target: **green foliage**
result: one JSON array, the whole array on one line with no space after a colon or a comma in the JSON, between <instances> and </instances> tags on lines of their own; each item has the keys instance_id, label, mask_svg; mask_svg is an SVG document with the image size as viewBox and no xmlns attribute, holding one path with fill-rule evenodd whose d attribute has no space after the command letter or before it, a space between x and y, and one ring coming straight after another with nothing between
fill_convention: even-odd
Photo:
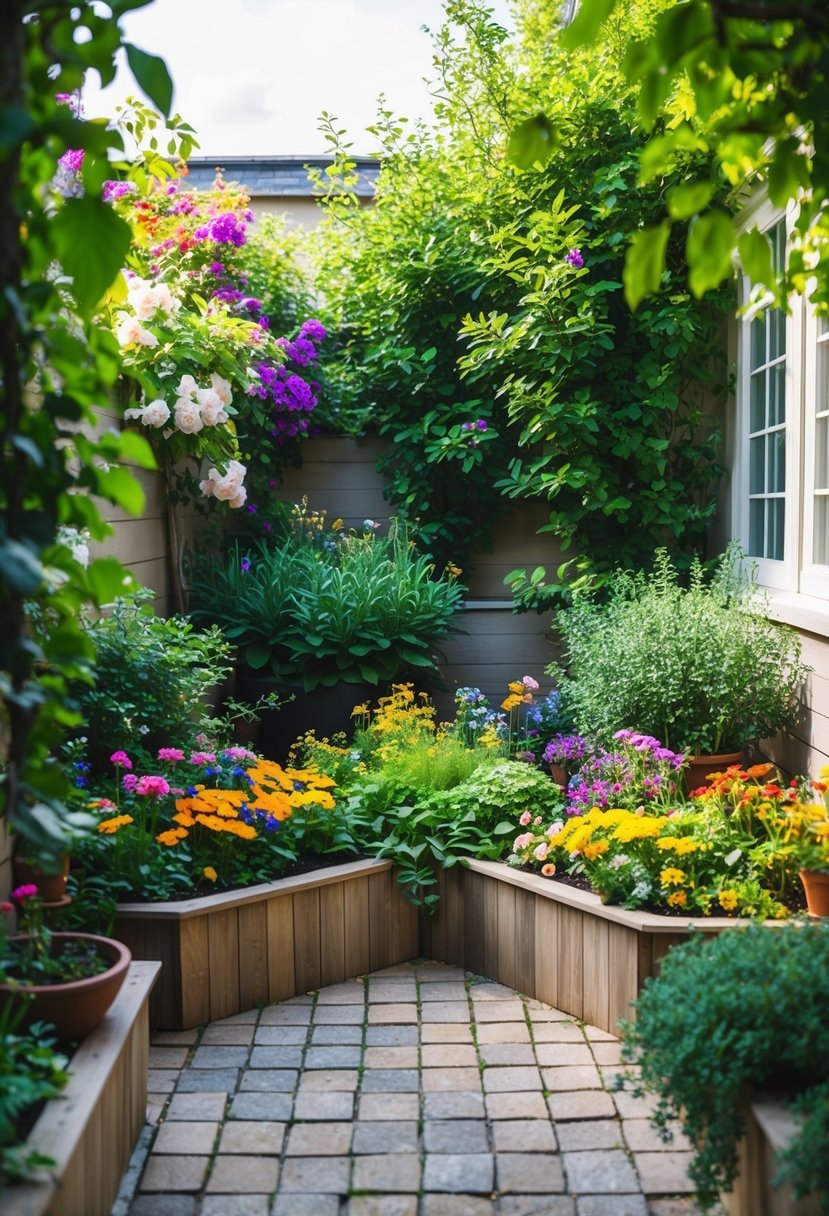
<instances>
[{"instance_id":1,"label":"green foliage","mask_svg":"<svg viewBox=\"0 0 829 1216\"><path fill-rule=\"evenodd\" d=\"M766 186L772 203L783 210L796 204L793 247L787 266L776 274L766 253L746 269L755 284L782 305L790 293L814 287L813 300L825 309L829 302L829 280L825 272L829 235L825 210L829 189L826 130L827 47L829 43L829 18L822 0L790 0L770 6L739 0L724 6L712 0L685 0L665 6L648 38L636 29L624 30L624 64L627 77L636 88L638 116L651 135L640 154L640 185L659 182L682 166L684 198L679 217L668 196L668 218L640 234L631 245L625 271L626 294L633 307L660 286L661 270L665 265L663 232L677 219L696 218L684 243L691 289L698 297L732 276L733 255L745 251L726 212L708 208L712 192L725 184L735 205L744 189ZM610 16L616 29L623 24L619 0L582 4L579 16L561 38L568 47L581 47L600 36L600 23ZM754 245L769 244L757 227L750 229ZM687 162L689 148L699 153L696 165Z\"/></svg>"},{"instance_id":2,"label":"green foliage","mask_svg":"<svg viewBox=\"0 0 829 1216\"><path fill-rule=\"evenodd\" d=\"M652 573L617 571L609 585L609 601L602 603L591 592L576 593L571 607L558 615L557 622L565 643L566 673L560 670L561 688L580 731L609 739L615 730L628 727L660 739L665 746L687 753L717 753L738 750L792 723L798 709L798 691L808 669L801 662L797 633L766 618L752 574L742 569L742 553L731 545L708 583L699 563L692 566L690 587L683 587L665 550L656 552Z\"/></svg>"},{"instance_id":3,"label":"green foliage","mask_svg":"<svg viewBox=\"0 0 829 1216\"><path fill-rule=\"evenodd\" d=\"M231 648L216 625L200 632L184 617L157 618L151 605L152 593L147 591L116 601L106 614L85 623L95 656L92 685L80 683L74 688L90 759L97 769L107 764L109 757L116 749L153 755L173 738L178 746L192 746L199 728L199 710L205 711L204 696L222 684L231 671Z\"/></svg>"},{"instance_id":4,"label":"green foliage","mask_svg":"<svg viewBox=\"0 0 829 1216\"><path fill-rule=\"evenodd\" d=\"M104 85L113 80L124 12L143 6L144 0L115 0L105 17L90 0L44 9L25 0L9 0L0 13L0 251L0 368L2 372L2 474L0 496L0 675L5 759L1 808L11 828L46 853L59 853L67 824L65 775L52 757L67 728L78 723L67 703L68 682L85 676L92 650L79 622L82 608L124 592L131 582L110 558L83 569L57 536L60 524L87 531L96 542L109 534L94 499L106 498L131 514L141 510L144 495L119 463L155 467L149 446L137 437L100 430L94 408L107 403L120 366L117 343L93 318L100 297L119 274L130 230L98 196L112 156L124 156L121 136L98 122L83 122L55 94L78 95L86 70L96 69ZM133 62L146 89L163 94L163 71L135 53ZM29 632L25 600L41 615L46 627L36 640ZM70 148L85 153L80 172L57 163Z\"/></svg>"},{"instance_id":5,"label":"green foliage","mask_svg":"<svg viewBox=\"0 0 829 1216\"><path fill-rule=\"evenodd\" d=\"M387 537L344 535L329 549L322 549L302 536L292 536L273 549L261 544L244 558L237 545L223 564L210 558L197 566L191 584L193 619L220 625L226 638L238 647L242 661L255 670L266 670L283 679L303 681L306 690L343 682L376 684L390 681L405 671L436 674L433 646L449 632L462 595L460 587L451 577L436 578L428 556L415 554L404 530L393 527Z\"/></svg>"},{"instance_id":6,"label":"green foliage","mask_svg":"<svg viewBox=\"0 0 829 1216\"><path fill-rule=\"evenodd\" d=\"M295 228L290 227L285 216L267 213L259 217L254 228L249 231L246 243L235 254L235 264L247 280L246 291L262 302L262 311L270 319L270 329L276 334L294 332L306 317L313 314L314 307L308 271L302 264L300 252L303 242L303 234Z\"/></svg>"},{"instance_id":7,"label":"green foliage","mask_svg":"<svg viewBox=\"0 0 829 1216\"><path fill-rule=\"evenodd\" d=\"M41 1102L58 1096L68 1081L67 1058L54 1049L55 1040L48 1026L38 1022L26 1031L20 1030L20 1023L25 1014L25 1003L9 1000L0 1008L0 1187L22 1180L37 1167L54 1165L52 1160L27 1150L21 1131Z\"/></svg>"},{"instance_id":8,"label":"green foliage","mask_svg":"<svg viewBox=\"0 0 829 1216\"><path fill-rule=\"evenodd\" d=\"M829 1144L829 1081L813 1086L791 1103L791 1110L800 1125L798 1136L778 1155L780 1170L775 1181L777 1185L791 1183L797 1198L803 1198L809 1194L821 1196L824 1216L829 1212L829 1164L825 1153L815 1151L815 1146Z\"/></svg>"},{"instance_id":9,"label":"green foliage","mask_svg":"<svg viewBox=\"0 0 829 1216\"><path fill-rule=\"evenodd\" d=\"M702 157L695 149L656 183L638 183L639 159L646 137L636 117L635 96L619 70L619 38L614 33L576 59L554 47L554 11L528 0L520 9L520 41L513 47L480 0L456 0L435 43L439 126L436 135L408 128L383 111L376 132L384 159L374 208L357 208L347 191L327 200L328 219L316 237L318 277L338 342L329 366L344 423L376 428L394 444L380 464L399 512L416 521L438 560L465 559L470 549L485 547L509 497L550 500L549 531L575 552L581 569L609 571L617 562L636 566L658 542L685 553L701 550L714 506L712 490L719 470L710 396L722 377L712 358L728 297L718 292L701 305L686 288L681 234L663 231L668 263L652 270L667 292L633 318L621 294L627 242L663 216L665 192L679 188ZM548 119L528 118L513 136L519 167L503 159L510 132L521 115L541 110ZM347 175L350 161L335 128L328 135L341 154L339 170ZM572 566L557 580L545 580L546 598L572 579ZM648 21L632 13L630 26L645 30ZM543 168L538 144L551 144Z\"/></svg>"},{"instance_id":10,"label":"green foliage","mask_svg":"<svg viewBox=\"0 0 829 1216\"><path fill-rule=\"evenodd\" d=\"M753 925L706 940L703 936L670 950L662 962L659 978L648 980L636 1003L636 1022L624 1024L623 1059L641 1065L641 1087L658 1095L659 1103L653 1120L660 1129L677 1117L696 1150L690 1170L701 1200L711 1206L720 1191L729 1191L737 1170L736 1148L744 1126L743 1104L765 1090L800 1097L799 1109L814 1112L802 1125L787 1159L787 1174L804 1195L826 1184L825 1163L818 1164L820 1139L809 1139L810 1132L825 1127L829 1058L824 1049L826 1003L829 998L829 923L814 923L775 928ZM822 1211L829 1211L829 1194L821 1192Z\"/></svg>"}]
</instances>

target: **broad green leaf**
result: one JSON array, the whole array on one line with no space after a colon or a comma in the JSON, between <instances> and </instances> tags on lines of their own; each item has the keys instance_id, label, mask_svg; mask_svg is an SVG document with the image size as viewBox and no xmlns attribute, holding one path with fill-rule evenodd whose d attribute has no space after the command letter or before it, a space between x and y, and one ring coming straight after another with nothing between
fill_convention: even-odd
<instances>
[{"instance_id":1,"label":"broad green leaf","mask_svg":"<svg viewBox=\"0 0 829 1216\"><path fill-rule=\"evenodd\" d=\"M694 221L689 231L686 248L686 257L689 268L689 283L693 294L699 298L707 291L716 287L732 274L732 254L735 242L733 224L730 216L722 210L713 209Z\"/></svg>"},{"instance_id":2,"label":"broad green leaf","mask_svg":"<svg viewBox=\"0 0 829 1216\"><path fill-rule=\"evenodd\" d=\"M566 48L573 49L581 46L594 40L603 22L609 17L616 5L616 0L581 0L576 16L570 24L562 33L560 37L561 44Z\"/></svg>"},{"instance_id":3,"label":"broad green leaf","mask_svg":"<svg viewBox=\"0 0 829 1216\"><path fill-rule=\"evenodd\" d=\"M710 201L714 190L714 185L710 182L695 182L672 187L667 193L667 206L669 215L675 220L687 220L703 211Z\"/></svg>"},{"instance_id":4,"label":"broad green leaf","mask_svg":"<svg viewBox=\"0 0 829 1216\"><path fill-rule=\"evenodd\" d=\"M114 557L106 557L91 562L84 575L84 580L89 591L98 604L109 603L133 590L137 589L138 583L132 574Z\"/></svg>"},{"instance_id":5,"label":"broad green leaf","mask_svg":"<svg viewBox=\"0 0 829 1216\"><path fill-rule=\"evenodd\" d=\"M73 292L81 308L86 312L90 312L119 275L131 243L131 228L110 206L95 198L68 199L53 219L51 228L59 261L73 282Z\"/></svg>"},{"instance_id":6,"label":"broad green leaf","mask_svg":"<svg viewBox=\"0 0 829 1216\"><path fill-rule=\"evenodd\" d=\"M798 142L791 140L785 140L777 145L768 173L768 188L770 201L777 207L784 208L788 202L796 200L801 188L806 189L811 185L806 158L798 152Z\"/></svg>"},{"instance_id":7,"label":"broad green leaf","mask_svg":"<svg viewBox=\"0 0 829 1216\"><path fill-rule=\"evenodd\" d=\"M31 595L43 584L44 572L40 562L32 552L19 542L11 539L7 539L0 544L0 574L7 585L20 595Z\"/></svg>"},{"instance_id":8,"label":"broad green leaf","mask_svg":"<svg viewBox=\"0 0 829 1216\"><path fill-rule=\"evenodd\" d=\"M526 120L513 129L510 135L507 148L507 157L510 162L523 169L532 168L536 163L545 164L557 144L557 136L548 118L540 113Z\"/></svg>"},{"instance_id":9,"label":"broad green leaf","mask_svg":"<svg viewBox=\"0 0 829 1216\"><path fill-rule=\"evenodd\" d=\"M771 245L767 235L757 228L753 228L739 236L737 244L741 267L752 283L771 284L775 278L773 269Z\"/></svg>"},{"instance_id":10,"label":"broad green leaf","mask_svg":"<svg viewBox=\"0 0 829 1216\"><path fill-rule=\"evenodd\" d=\"M168 117L172 108L173 90L173 83L165 62L162 58L148 53L129 43L124 43L129 65L137 83L148 98L159 110L164 118Z\"/></svg>"},{"instance_id":11,"label":"broad green leaf","mask_svg":"<svg viewBox=\"0 0 829 1216\"><path fill-rule=\"evenodd\" d=\"M138 516L144 509L146 497L143 487L128 470L115 466L110 468L95 470L96 492L102 496L121 506L131 515Z\"/></svg>"},{"instance_id":12,"label":"broad green leaf","mask_svg":"<svg viewBox=\"0 0 829 1216\"><path fill-rule=\"evenodd\" d=\"M626 253L624 273L625 297L630 308L634 311L645 297L658 291L660 287L665 264L667 244L671 229L670 221L663 221L660 225L642 230L636 233Z\"/></svg>"},{"instance_id":13,"label":"broad green leaf","mask_svg":"<svg viewBox=\"0 0 829 1216\"><path fill-rule=\"evenodd\" d=\"M249 666L255 670L259 670L265 667L269 662L271 655L271 647L265 643L253 643L245 648L244 653L245 661Z\"/></svg>"}]
</instances>

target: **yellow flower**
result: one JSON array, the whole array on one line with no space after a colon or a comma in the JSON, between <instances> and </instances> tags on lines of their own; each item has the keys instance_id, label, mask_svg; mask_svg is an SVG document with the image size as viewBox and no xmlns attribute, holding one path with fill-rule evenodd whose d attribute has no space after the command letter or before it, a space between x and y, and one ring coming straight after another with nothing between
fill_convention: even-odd
<instances>
[{"instance_id":1,"label":"yellow flower","mask_svg":"<svg viewBox=\"0 0 829 1216\"><path fill-rule=\"evenodd\" d=\"M587 860L591 860L603 854L607 851L609 846L607 840L599 840L586 845L584 849L584 855Z\"/></svg>"},{"instance_id":2,"label":"yellow flower","mask_svg":"<svg viewBox=\"0 0 829 1216\"><path fill-rule=\"evenodd\" d=\"M697 851L700 847L698 843L690 837L684 837L666 836L660 838L655 842L658 849L663 850L670 850L681 856Z\"/></svg>"},{"instance_id":3,"label":"yellow flower","mask_svg":"<svg viewBox=\"0 0 829 1216\"><path fill-rule=\"evenodd\" d=\"M224 830L239 837L239 838L248 840L256 838L256 830L253 826L237 820L232 821L224 821Z\"/></svg>"},{"instance_id":4,"label":"yellow flower","mask_svg":"<svg viewBox=\"0 0 829 1216\"><path fill-rule=\"evenodd\" d=\"M732 889L724 889L719 892L718 896L718 900L722 908L727 911L732 911L737 907L739 902L737 892Z\"/></svg>"},{"instance_id":5,"label":"yellow flower","mask_svg":"<svg viewBox=\"0 0 829 1216\"><path fill-rule=\"evenodd\" d=\"M98 833L107 834L114 834L121 827L133 822L133 817L125 814L99 822L97 826Z\"/></svg>"},{"instance_id":6,"label":"yellow flower","mask_svg":"<svg viewBox=\"0 0 829 1216\"><path fill-rule=\"evenodd\" d=\"M457 578L462 574L462 569L453 562L448 560L445 567L445 571L448 577L453 578Z\"/></svg>"},{"instance_id":7,"label":"yellow flower","mask_svg":"<svg viewBox=\"0 0 829 1216\"><path fill-rule=\"evenodd\" d=\"M685 872L677 868L669 867L660 872L660 884L664 887L671 885L680 885L684 884L686 877Z\"/></svg>"},{"instance_id":8,"label":"yellow flower","mask_svg":"<svg viewBox=\"0 0 829 1216\"><path fill-rule=\"evenodd\" d=\"M214 882L217 880L217 873L215 869L211 866L205 866L203 869L203 874L209 881Z\"/></svg>"},{"instance_id":9,"label":"yellow flower","mask_svg":"<svg viewBox=\"0 0 829 1216\"><path fill-rule=\"evenodd\" d=\"M344 527L344 521L339 517L333 521L330 528L334 531L341 531Z\"/></svg>"},{"instance_id":10,"label":"yellow flower","mask_svg":"<svg viewBox=\"0 0 829 1216\"><path fill-rule=\"evenodd\" d=\"M182 828L174 828L166 831L160 834L155 838L157 842L169 847L175 846L181 839L185 838L188 834L186 830Z\"/></svg>"},{"instance_id":11,"label":"yellow flower","mask_svg":"<svg viewBox=\"0 0 829 1216\"><path fill-rule=\"evenodd\" d=\"M685 893L681 891L677 891L668 896L667 903L669 906L684 907L688 901Z\"/></svg>"}]
</instances>

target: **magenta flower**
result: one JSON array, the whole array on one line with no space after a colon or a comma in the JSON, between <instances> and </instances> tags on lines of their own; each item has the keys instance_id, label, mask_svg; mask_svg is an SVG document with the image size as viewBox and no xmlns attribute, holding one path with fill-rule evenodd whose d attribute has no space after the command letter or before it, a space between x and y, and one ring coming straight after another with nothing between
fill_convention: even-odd
<instances>
[{"instance_id":1,"label":"magenta flower","mask_svg":"<svg viewBox=\"0 0 829 1216\"><path fill-rule=\"evenodd\" d=\"M584 259L579 248L573 248L566 254L564 261L570 266L575 269L581 269L584 265Z\"/></svg>"},{"instance_id":2,"label":"magenta flower","mask_svg":"<svg viewBox=\"0 0 829 1216\"><path fill-rule=\"evenodd\" d=\"M165 796L170 792L170 788L169 784L165 778L157 775L145 775L139 779L135 788L135 792L140 796L149 796L159 798Z\"/></svg>"},{"instance_id":3,"label":"magenta flower","mask_svg":"<svg viewBox=\"0 0 829 1216\"><path fill-rule=\"evenodd\" d=\"M238 761L247 759L256 760L256 754L243 747L234 746L226 748L222 754L229 759Z\"/></svg>"},{"instance_id":4,"label":"magenta flower","mask_svg":"<svg viewBox=\"0 0 829 1216\"><path fill-rule=\"evenodd\" d=\"M58 162L59 166L68 172L72 173L76 173L80 172L84 161L85 153L83 149L69 149L59 158Z\"/></svg>"},{"instance_id":5,"label":"magenta flower","mask_svg":"<svg viewBox=\"0 0 829 1216\"><path fill-rule=\"evenodd\" d=\"M190 764L203 765L212 764L216 762L216 758L215 754L206 752L194 752L190 757Z\"/></svg>"},{"instance_id":6,"label":"magenta flower","mask_svg":"<svg viewBox=\"0 0 829 1216\"><path fill-rule=\"evenodd\" d=\"M132 769L133 765L132 762L126 752L122 750L116 750L110 757L110 762L126 769Z\"/></svg>"},{"instance_id":7,"label":"magenta flower","mask_svg":"<svg viewBox=\"0 0 829 1216\"><path fill-rule=\"evenodd\" d=\"M132 792L135 790L138 783L138 777L132 773L128 773L123 776L121 783L123 788L127 792Z\"/></svg>"},{"instance_id":8,"label":"magenta flower","mask_svg":"<svg viewBox=\"0 0 829 1216\"><path fill-rule=\"evenodd\" d=\"M184 752L180 749L176 748L160 748L157 754L157 758L162 761L173 762L182 762L185 758Z\"/></svg>"},{"instance_id":9,"label":"magenta flower","mask_svg":"<svg viewBox=\"0 0 829 1216\"><path fill-rule=\"evenodd\" d=\"M28 899L38 895L38 886L29 882L28 884L22 884L11 892L11 899L19 903L23 903Z\"/></svg>"}]
</instances>

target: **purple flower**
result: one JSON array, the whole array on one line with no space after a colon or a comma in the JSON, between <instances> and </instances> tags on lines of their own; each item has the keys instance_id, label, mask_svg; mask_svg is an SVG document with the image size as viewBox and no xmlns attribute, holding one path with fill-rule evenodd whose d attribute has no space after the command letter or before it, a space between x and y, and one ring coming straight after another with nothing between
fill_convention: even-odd
<instances>
[{"instance_id":1,"label":"purple flower","mask_svg":"<svg viewBox=\"0 0 829 1216\"><path fill-rule=\"evenodd\" d=\"M584 265L584 259L579 248L573 248L566 254L564 261L570 266L575 269L581 269Z\"/></svg>"},{"instance_id":2,"label":"purple flower","mask_svg":"<svg viewBox=\"0 0 829 1216\"><path fill-rule=\"evenodd\" d=\"M327 332L325 328L320 321L314 318L308 318L301 326L299 332L299 336L317 343L321 342L325 339Z\"/></svg>"},{"instance_id":3,"label":"purple flower","mask_svg":"<svg viewBox=\"0 0 829 1216\"><path fill-rule=\"evenodd\" d=\"M251 567L251 562L249 558L245 557L241 559L241 569L242 573L248 573Z\"/></svg>"},{"instance_id":4,"label":"purple flower","mask_svg":"<svg viewBox=\"0 0 829 1216\"><path fill-rule=\"evenodd\" d=\"M83 149L69 149L58 159L58 165L63 169L71 173L76 173L80 172L84 161L85 153Z\"/></svg>"},{"instance_id":5,"label":"purple flower","mask_svg":"<svg viewBox=\"0 0 829 1216\"><path fill-rule=\"evenodd\" d=\"M108 180L103 183L102 192L102 198L104 202L112 202L129 194L133 194L137 192L137 187L135 183L131 181Z\"/></svg>"},{"instance_id":6,"label":"purple flower","mask_svg":"<svg viewBox=\"0 0 829 1216\"><path fill-rule=\"evenodd\" d=\"M218 261L213 261L209 268L211 273L215 275L220 275L224 273L224 264Z\"/></svg>"},{"instance_id":7,"label":"purple flower","mask_svg":"<svg viewBox=\"0 0 829 1216\"><path fill-rule=\"evenodd\" d=\"M484 432L488 429L488 425L485 419L478 419L475 424L476 429L480 432Z\"/></svg>"}]
</instances>

